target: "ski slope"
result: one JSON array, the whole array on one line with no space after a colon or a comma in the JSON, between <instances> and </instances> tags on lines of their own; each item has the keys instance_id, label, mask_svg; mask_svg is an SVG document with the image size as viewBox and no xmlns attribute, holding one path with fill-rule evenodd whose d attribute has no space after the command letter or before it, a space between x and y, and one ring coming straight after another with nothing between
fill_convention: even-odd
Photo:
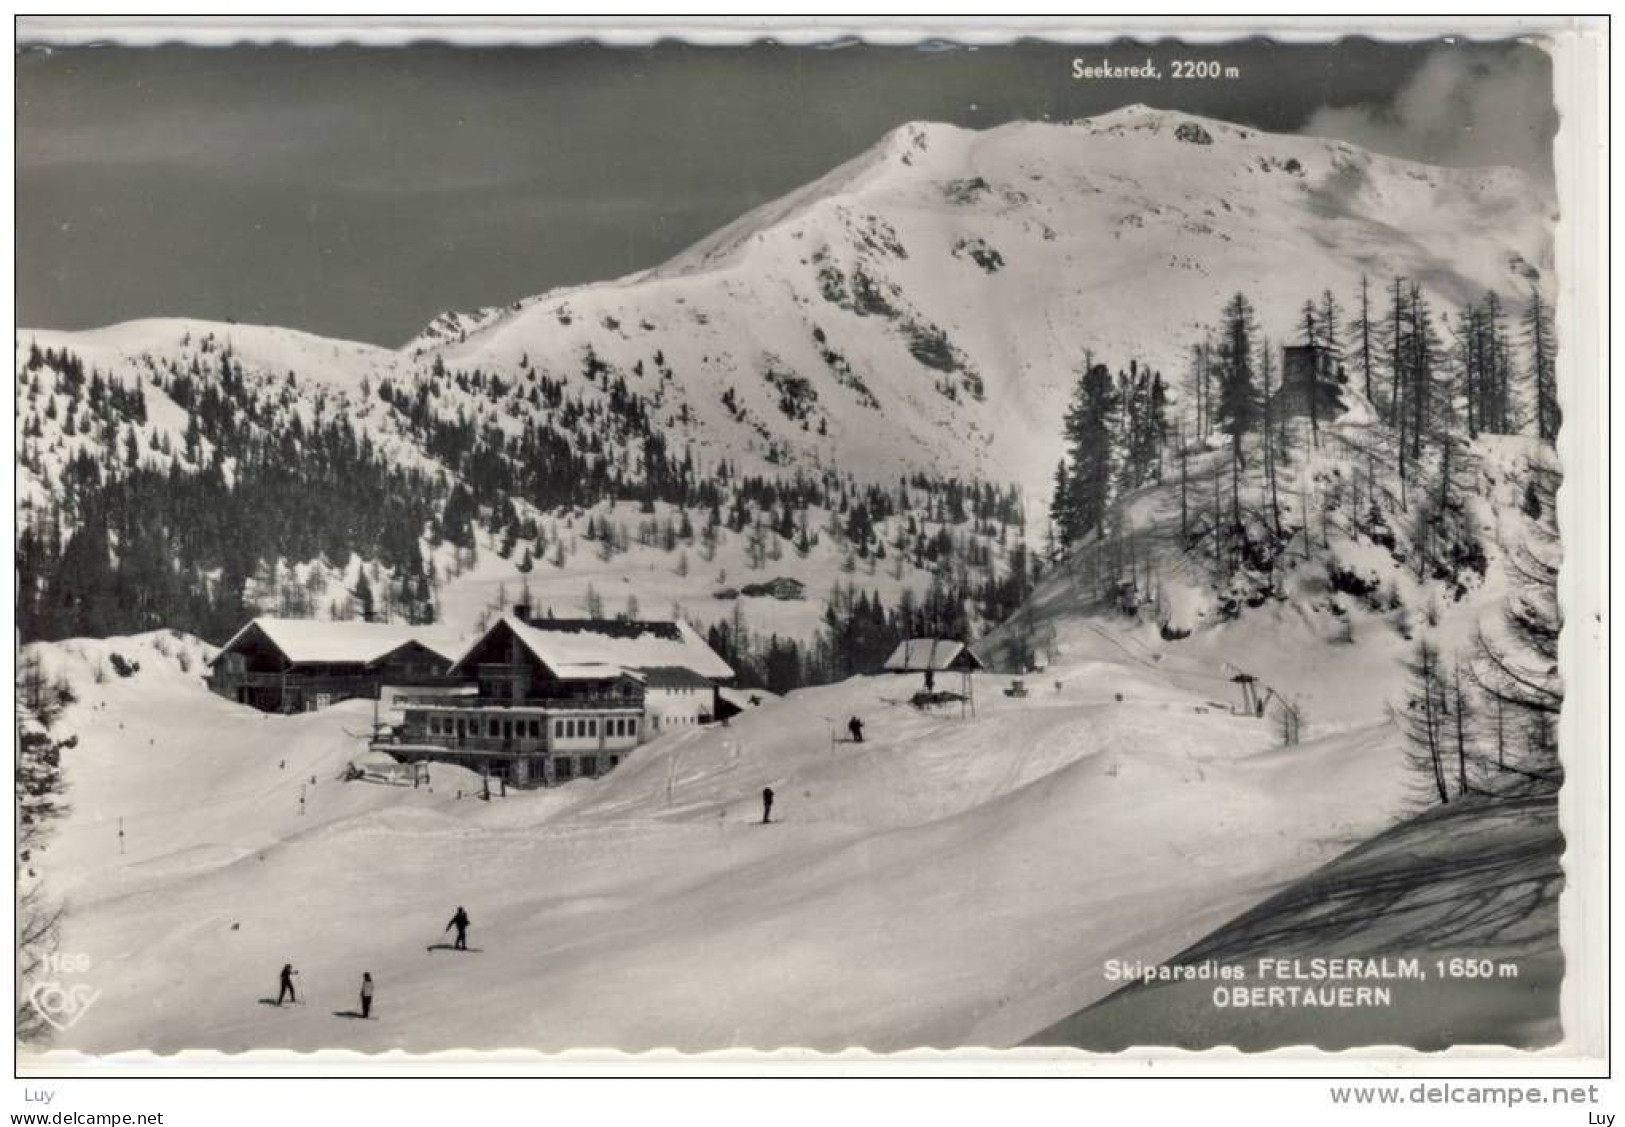
<instances>
[{"instance_id":1,"label":"ski slope","mask_svg":"<svg viewBox=\"0 0 1625 1127\"><path fill-rule=\"evenodd\" d=\"M770 700L725 727L671 734L648 744L608 778L479 802L467 777L437 766L432 791L335 781L371 716L359 702L300 717L266 717L212 697L146 637L42 646L45 666L69 678L79 695L56 729L80 739L64 756L71 808L37 862L47 887L70 904L62 950L89 955L99 999L55 1047L89 1052L349 1048L365 1051L583 1047L711 1049L1011 1045L1105 994L1105 958L1164 959L1392 821L1406 789L1396 737L1385 723L1351 726L1289 750L1275 749L1267 723L1230 715L1153 668L1090 658L1050 670L1025 699L1003 696L1004 677L977 677L975 718L920 713L899 702L919 686L914 678L859 678ZM431 950L458 904L470 911L472 953ZM140 658L136 675L97 683L89 671L105 648ZM272 1007L278 968L292 961L308 1004ZM375 1021L347 1018L363 970L377 981ZM832 741L852 714L868 723L864 745ZM775 824L759 825L762 787L776 791ZM127 817L124 854L115 834L119 814Z\"/></svg>"},{"instance_id":2,"label":"ski slope","mask_svg":"<svg viewBox=\"0 0 1625 1127\"><path fill-rule=\"evenodd\" d=\"M1555 792L1506 775L1495 800L1477 799L1437 808L1384 832L1208 936L1171 962L1199 967L1203 962L1257 969L1259 959L1416 959L1428 977L1391 984L1392 1005L1344 1009L1333 1023L1317 1008L1240 1009L1213 1005L1213 981L1136 983L1034 1035L1031 1045L1067 1045L1108 1052L1148 1043L1203 1050L1221 1044L1252 1052L1305 1043L1329 1051L1385 1043L1438 1052L1459 1045L1549 1046L1562 1040L1559 1000L1566 962L1560 939L1558 901L1564 886L1563 851ZM1465 963L1469 973L1452 975L1447 968Z\"/></svg>"}]
</instances>

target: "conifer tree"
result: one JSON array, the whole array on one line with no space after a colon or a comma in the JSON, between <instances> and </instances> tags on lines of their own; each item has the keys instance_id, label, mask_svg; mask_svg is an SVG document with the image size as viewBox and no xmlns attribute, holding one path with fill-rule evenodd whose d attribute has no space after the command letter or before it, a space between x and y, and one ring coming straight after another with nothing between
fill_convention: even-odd
<instances>
[{"instance_id":1,"label":"conifer tree","mask_svg":"<svg viewBox=\"0 0 1625 1127\"><path fill-rule=\"evenodd\" d=\"M1065 498L1068 504L1063 513L1062 535L1064 544L1072 544L1102 528L1113 493L1114 461L1120 401L1109 371L1104 364L1087 365L1081 374L1065 419L1065 435L1069 450L1070 481Z\"/></svg>"},{"instance_id":2,"label":"conifer tree","mask_svg":"<svg viewBox=\"0 0 1625 1127\"><path fill-rule=\"evenodd\" d=\"M1533 386L1537 436L1545 442L1555 442L1561 423L1561 414L1558 404L1555 365L1556 344L1550 308L1545 302L1538 281L1531 284L1530 296L1523 317L1525 344L1529 354L1530 376Z\"/></svg>"},{"instance_id":3,"label":"conifer tree","mask_svg":"<svg viewBox=\"0 0 1625 1127\"><path fill-rule=\"evenodd\" d=\"M1407 383L1406 317L1405 280L1397 275L1391 282L1389 289L1389 311L1385 319L1385 331L1384 350L1389 370L1389 392L1386 402L1382 405L1386 419L1398 428L1401 472L1403 477L1403 460L1405 448L1405 394Z\"/></svg>"},{"instance_id":4,"label":"conifer tree","mask_svg":"<svg viewBox=\"0 0 1625 1127\"><path fill-rule=\"evenodd\" d=\"M1067 531L1072 527L1073 516L1071 494L1071 471L1064 456L1058 463L1053 477L1050 510L1049 534L1051 542L1046 549L1052 562L1060 557L1065 546L1070 538Z\"/></svg>"},{"instance_id":5,"label":"conifer tree","mask_svg":"<svg viewBox=\"0 0 1625 1127\"><path fill-rule=\"evenodd\" d=\"M1558 647L1564 619L1557 589L1561 555L1555 520L1555 498L1560 475L1555 468L1533 459L1525 466L1528 494L1523 511L1530 517L1528 539L1509 550L1503 561L1514 587L1504 606L1500 631L1481 626L1476 637L1473 679L1492 701L1514 712L1529 740L1529 751L1543 770L1556 767L1555 722L1562 710L1565 693L1559 665Z\"/></svg>"},{"instance_id":6,"label":"conifer tree","mask_svg":"<svg viewBox=\"0 0 1625 1127\"><path fill-rule=\"evenodd\" d=\"M363 621L373 621L376 611L373 591L364 568L359 571L357 584L354 593L359 614Z\"/></svg>"},{"instance_id":7,"label":"conifer tree","mask_svg":"<svg viewBox=\"0 0 1625 1127\"><path fill-rule=\"evenodd\" d=\"M1265 469L1271 504L1272 525L1276 538L1281 537L1282 533L1276 464L1271 387L1272 365L1272 350L1267 338L1261 342L1259 365L1262 383L1263 428Z\"/></svg>"},{"instance_id":8,"label":"conifer tree","mask_svg":"<svg viewBox=\"0 0 1625 1127\"><path fill-rule=\"evenodd\" d=\"M1512 373L1513 361L1505 313L1499 297L1493 290L1485 296L1481 320L1481 341L1477 350L1479 358L1478 387L1480 404L1476 421L1480 429L1493 433L1505 434L1514 432L1513 378Z\"/></svg>"},{"instance_id":9,"label":"conifer tree","mask_svg":"<svg viewBox=\"0 0 1625 1127\"><path fill-rule=\"evenodd\" d=\"M1256 427L1261 411L1261 402L1254 374L1254 337L1257 332L1253 309L1246 296L1238 292L1227 304L1224 310L1219 359L1219 389L1216 418L1230 432L1232 457L1232 522L1239 528L1241 523L1240 500L1240 475L1245 462L1244 449L1245 437Z\"/></svg>"},{"instance_id":10,"label":"conifer tree","mask_svg":"<svg viewBox=\"0 0 1625 1127\"><path fill-rule=\"evenodd\" d=\"M1458 794L1464 796L1471 790L1468 773L1469 749L1475 747L1477 738L1476 711L1464 672L1464 662L1458 658L1452 665L1448 685L1448 699L1450 718L1450 736L1455 754L1458 777Z\"/></svg>"},{"instance_id":11,"label":"conifer tree","mask_svg":"<svg viewBox=\"0 0 1625 1127\"><path fill-rule=\"evenodd\" d=\"M1364 395L1374 406L1377 402L1373 379L1375 365L1368 275L1361 274L1356 320L1351 325L1351 347L1362 378Z\"/></svg>"},{"instance_id":12,"label":"conifer tree","mask_svg":"<svg viewBox=\"0 0 1625 1127\"><path fill-rule=\"evenodd\" d=\"M1408 739L1408 757L1413 767L1427 778L1440 804L1448 804L1450 798L1444 762L1447 734L1448 694L1437 646L1426 638L1418 640L1411 658L1404 664L1409 676L1404 706L1390 710L1396 723Z\"/></svg>"},{"instance_id":13,"label":"conifer tree","mask_svg":"<svg viewBox=\"0 0 1625 1127\"><path fill-rule=\"evenodd\" d=\"M1340 352L1342 346L1341 329L1342 308L1329 288L1323 291L1320 306L1321 345L1334 354Z\"/></svg>"}]
</instances>

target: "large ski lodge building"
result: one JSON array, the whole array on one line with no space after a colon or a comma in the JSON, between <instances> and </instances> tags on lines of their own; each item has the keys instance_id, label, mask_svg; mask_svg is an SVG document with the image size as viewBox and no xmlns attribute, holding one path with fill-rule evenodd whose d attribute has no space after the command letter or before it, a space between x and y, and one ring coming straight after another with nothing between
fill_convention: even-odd
<instances>
[{"instance_id":1,"label":"large ski lodge building","mask_svg":"<svg viewBox=\"0 0 1625 1127\"><path fill-rule=\"evenodd\" d=\"M304 711L358 697L387 701L390 723L376 732L370 747L402 761L451 762L517 786L537 786L604 774L641 743L663 731L708 723L740 709L719 692L735 672L684 622L533 618L521 605L492 625L458 656L449 656L411 627L370 623L257 618L239 630L212 661L208 684L217 694L269 711Z\"/></svg>"},{"instance_id":2,"label":"large ski lodge building","mask_svg":"<svg viewBox=\"0 0 1625 1127\"><path fill-rule=\"evenodd\" d=\"M402 697L403 722L372 745L401 761L427 760L454 763L517 786L549 785L607 773L642 742L665 730L706 723L724 714L719 688L734 672L689 625L681 622L530 618L523 606L491 625L452 666L450 675L476 687L473 696L422 695Z\"/></svg>"}]
</instances>

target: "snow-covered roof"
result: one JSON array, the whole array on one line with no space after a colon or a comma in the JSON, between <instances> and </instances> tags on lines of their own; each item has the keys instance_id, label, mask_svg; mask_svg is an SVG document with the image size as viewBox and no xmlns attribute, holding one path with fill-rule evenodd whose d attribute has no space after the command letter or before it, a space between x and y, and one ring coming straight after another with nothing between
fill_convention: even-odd
<instances>
[{"instance_id":1,"label":"snow-covered roof","mask_svg":"<svg viewBox=\"0 0 1625 1127\"><path fill-rule=\"evenodd\" d=\"M424 638L418 628L402 624L280 618L262 615L244 624L221 649L214 659L234 649L241 640L257 629L293 664L367 664L415 641L449 661L454 657L444 647Z\"/></svg>"},{"instance_id":2,"label":"snow-covered roof","mask_svg":"<svg viewBox=\"0 0 1625 1127\"><path fill-rule=\"evenodd\" d=\"M922 672L927 670L940 671L949 669L962 658L974 668L983 668L982 664L963 642L944 639L916 638L900 642L883 666L889 672Z\"/></svg>"},{"instance_id":3,"label":"snow-covered roof","mask_svg":"<svg viewBox=\"0 0 1625 1127\"><path fill-rule=\"evenodd\" d=\"M555 661L567 664L610 664L633 670L682 667L711 680L732 679L734 672L685 621L620 621L596 619L544 619L522 624L523 629L539 639L547 654L537 653L552 666Z\"/></svg>"},{"instance_id":4,"label":"snow-covered roof","mask_svg":"<svg viewBox=\"0 0 1625 1127\"><path fill-rule=\"evenodd\" d=\"M712 684L711 680L692 670L681 666L658 666L641 669L649 688L710 688Z\"/></svg>"},{"instance_id":5,"label":"snow-covered roof","mask_svg":"<svg viewBox=\"0 0 1625 1127\"><path fill-rule=\"evenodd\" d=\"M509 613L501 619L534 656L562 679L580 679L609 676L625 670L643 678L639 671L681 667L709 680L731 680L735 673L686 622L621 621L594 619L545 619L526 622ZM484 638L474 640L458 661L460 666Z\"/></svg>"}]
</instances>

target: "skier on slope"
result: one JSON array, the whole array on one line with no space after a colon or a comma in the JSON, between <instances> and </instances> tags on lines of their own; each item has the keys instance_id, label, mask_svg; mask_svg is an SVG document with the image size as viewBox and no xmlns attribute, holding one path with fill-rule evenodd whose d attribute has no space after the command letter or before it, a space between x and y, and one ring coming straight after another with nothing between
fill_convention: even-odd
<instances>
[{"instance_id":1,"label":"skier on slope","mask_svg":"<svg viewBox=\"0 0 1625 1127\"><path fill-rule=\"evenodd\" d=\"M467 950L467 932L470 922L469 918L463 907L459 905L454 916L448 924L446 930L456 929L457 934L454 943L454 949L461 950Z\"/></svg>"},{"instance_id":2,"label":"skier on slope","mask_svg":"<svg viewBox=\"0 0 1625 1127\"><path fill-rule=\"evenodd\" d=\"M370 972L364 972L360 990L361 1015L364 1019L370 1017L371 1008L374 991L374 984Z\"/></svg>"},{"instance_id":3,"label":"skier on slope","mask_svg":"<svg viewBox=\"0 0 1625 1127\"><path fill-rule=\"evenodd\" d=\"M279 978L279 991L276 1004L281 1006L285 998L295 1003L298 1001L294 987L293 978L298 972L293 969L291 964L285 964L281 970Z\"/></svg>"},{"instance_id":4,"label":"skier on slope","mask_svg":"<svg viewBox=\"0 0 1625 1127\"><path fill-rule=\"evenodd\" d=\"M863 743L863 722L854 715L849 721L848 727L851 735L852 742L857 743Z\"/></svg>"},{"instance_id":5,"label":"skier on slope","mask_svg":"<svg viewBox=\"0 0 1625 1127\"><path fill-rule=\"evenodd\" d=\"M771 787L765 787L762 793L763 811L762 824L768 824L771 820L771 812L774 799L774 793Z\"/></svg>"}]
</instances>

